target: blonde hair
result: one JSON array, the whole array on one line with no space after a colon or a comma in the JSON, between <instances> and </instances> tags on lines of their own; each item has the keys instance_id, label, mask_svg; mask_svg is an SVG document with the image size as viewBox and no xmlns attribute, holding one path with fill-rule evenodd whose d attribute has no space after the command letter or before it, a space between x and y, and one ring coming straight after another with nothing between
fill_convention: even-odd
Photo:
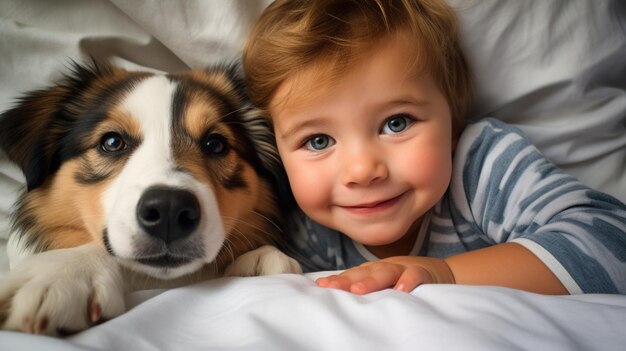
<instances>
[{"instance_id":1,"label":"blonde hair","mask_svg":"<svg viewBox=\"0 0 626 351\"><path fill-rule=\"evenodd\" d=\"M328 67L334 73L326 78L333 79L350 69L353 63L377 41L390 36L407 35L416 45L407 45L407 50L411 50L415 59L414 66L428 70L447 100L451 110L453 130L455 137L461 131L471 95L471 82L469 70L459 43L457 21L454 11L442 0L275 0L264 12L252 30L244 47L243 62L244 73L250 97L256 106L266 112L276 91L283 82L297 73L315 64Z\"/></svg>"}]
</instances>

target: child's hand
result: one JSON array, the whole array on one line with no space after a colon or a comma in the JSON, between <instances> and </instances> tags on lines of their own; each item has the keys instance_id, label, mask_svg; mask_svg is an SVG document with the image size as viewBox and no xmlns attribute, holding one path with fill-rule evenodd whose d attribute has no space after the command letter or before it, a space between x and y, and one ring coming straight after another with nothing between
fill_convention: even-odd
<instances>
[{"instance_id":1,"label":"child's hand","mask_svg":"<svg viewBox=\"0 0 626 351\"><path fill-rule=\"evenodd\" d=\"M317 279L316 282L318 286L323 287L340 289L357 294L364 294L392 287L397 290L409 292L419 285L431 283L446 284L455 284L455 279L452 272L445 261L441 259L426 257L403 256L388 258L373 262L369 262L347 270L341 274Z\"/></svg>"}]
</instances>

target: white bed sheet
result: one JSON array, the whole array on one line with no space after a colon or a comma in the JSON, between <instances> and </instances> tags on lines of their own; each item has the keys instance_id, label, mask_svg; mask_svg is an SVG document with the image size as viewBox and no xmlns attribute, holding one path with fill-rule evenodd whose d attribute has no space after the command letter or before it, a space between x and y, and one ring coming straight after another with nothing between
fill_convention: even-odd
<instances>
[{"instance_id":1,"label":"white bed sheet","mask_svg":"<svg viewBox=\"0 0 626 351\"><path fill-rule=\"evenodd\" d=\"M279 275L253 278L224 278L163 292L140 303L127 313L94 328L63 340L8 332L0 332L0 350L185 350L416 350L624 350L626 343L626 296L588 295L560 297L538 295L504 288L434 285L419 287L410 294L387 290L363 296L358 296L336 290L317 288L309 277L295 275ZM148 291L132 296L137 301L155 293Z\"/></svg>"},{"instance_id":2,"label":"white bed sheet","mask_svg":"<svg viewBox=\"0 0 626 351\"><path fill-rule=\"evenodd\" d=\"M455 286L422 286L409 295L389 290L361 297L315 287L308 276L282 275L269 277L219 279L154 295L152 291L133 293L132 301L144 301L127 313L93 329L64 340L0 331L0 350L81 350L248 349L252 350L407 349L444 349L626 350L626 296L600 295L548 297L502 288ZM520 1L515 0L450 0L460 15L464 47L477 80L473 117L496 116L525 130L547 156L584 182L626 202L626 2L619 0L590 1L582 0ZM9 107L20 92L40 87L61 75L70 59L81 60L91 56L106 58L123 67L168 71L179 71L237 57L246 32L269 0L188 0L184 1L62 0L2 0L0 4L0 111ZM24 186L21 173L0 154L0 277L9 269L3 245L8 236L10 207Z\"/></svg>"}]
</instances>

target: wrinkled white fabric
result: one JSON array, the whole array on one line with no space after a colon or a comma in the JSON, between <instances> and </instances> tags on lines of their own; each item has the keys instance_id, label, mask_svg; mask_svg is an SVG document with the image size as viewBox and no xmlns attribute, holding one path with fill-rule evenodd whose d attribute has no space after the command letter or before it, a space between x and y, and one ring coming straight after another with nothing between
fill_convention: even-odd
<instances>
[{"instance_id":1,"label":"wrinkled white fabric","mask_svg":"<svg viewBox=\"0 0 626 351\"><path fill-rule=\"evenodd\" d=\"M307 277L296 274L247 278L224 278L163 292L137 305L127 313L106 323L61 341L41 336L28 336L18 333L0 332L0 349L7 350L223 350L413 350L417 349L436 350L622 350L626 340L623 330L626 320L626 296L588 295L565 297L543 296L504 288L445 285L431 285L419 287L410 294L390 290L359 296L337 290L319 288Z\"/></svg>"},{"instance_id":2,"label":"wrinkled white fabric","mask_svg":"<svg viewBox=\"0 0 626 351\"><path fill-rule=\"evenodd\" d=\"M626 202L626 59L626 1L576 1L448 0L456 9L460 19L462 43L474 75L476 86L473 110L469 118L493 116L519 127L527 133L533 142L549 159L591 187L607 192Z\"/></svg>"}]
</instances>

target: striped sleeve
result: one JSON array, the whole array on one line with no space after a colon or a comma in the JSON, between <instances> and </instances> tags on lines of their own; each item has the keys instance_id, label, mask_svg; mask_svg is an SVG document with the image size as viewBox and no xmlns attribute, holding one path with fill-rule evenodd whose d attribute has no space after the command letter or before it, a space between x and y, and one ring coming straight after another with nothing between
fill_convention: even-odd
<instances>
[{"instance_id":1,"label":"striped sleeve","mask_svg":"<svg viewBox=\"0 0 626 351\"><path fill-rule=\"evenodd\" d=\"M280 244L280 248L287 254L299 262L304 272L308 272L338 270L342 270L359 265L368 261L360 252L358 248L350 238L338 232L323 226L313 221L300 211L296 210L291 215L288 222L287 233Z\"/></svg>"},{"instance_id":2,"label":"striped sleeve","mask_svg":"<svg viewBox=\"0 0 626 351\"><path fill-rule=\"evenodd\" d=\"M516 242L533 252L560 280L570 293L626 293L626 205L609 195L589 188L561 170L542 155L518 129L493 119L486 119L467 128L459 142L454 167L463 171L453 177L450 192L456 226L470 228L493 243Z\"/></svg>"}]
</instances>

